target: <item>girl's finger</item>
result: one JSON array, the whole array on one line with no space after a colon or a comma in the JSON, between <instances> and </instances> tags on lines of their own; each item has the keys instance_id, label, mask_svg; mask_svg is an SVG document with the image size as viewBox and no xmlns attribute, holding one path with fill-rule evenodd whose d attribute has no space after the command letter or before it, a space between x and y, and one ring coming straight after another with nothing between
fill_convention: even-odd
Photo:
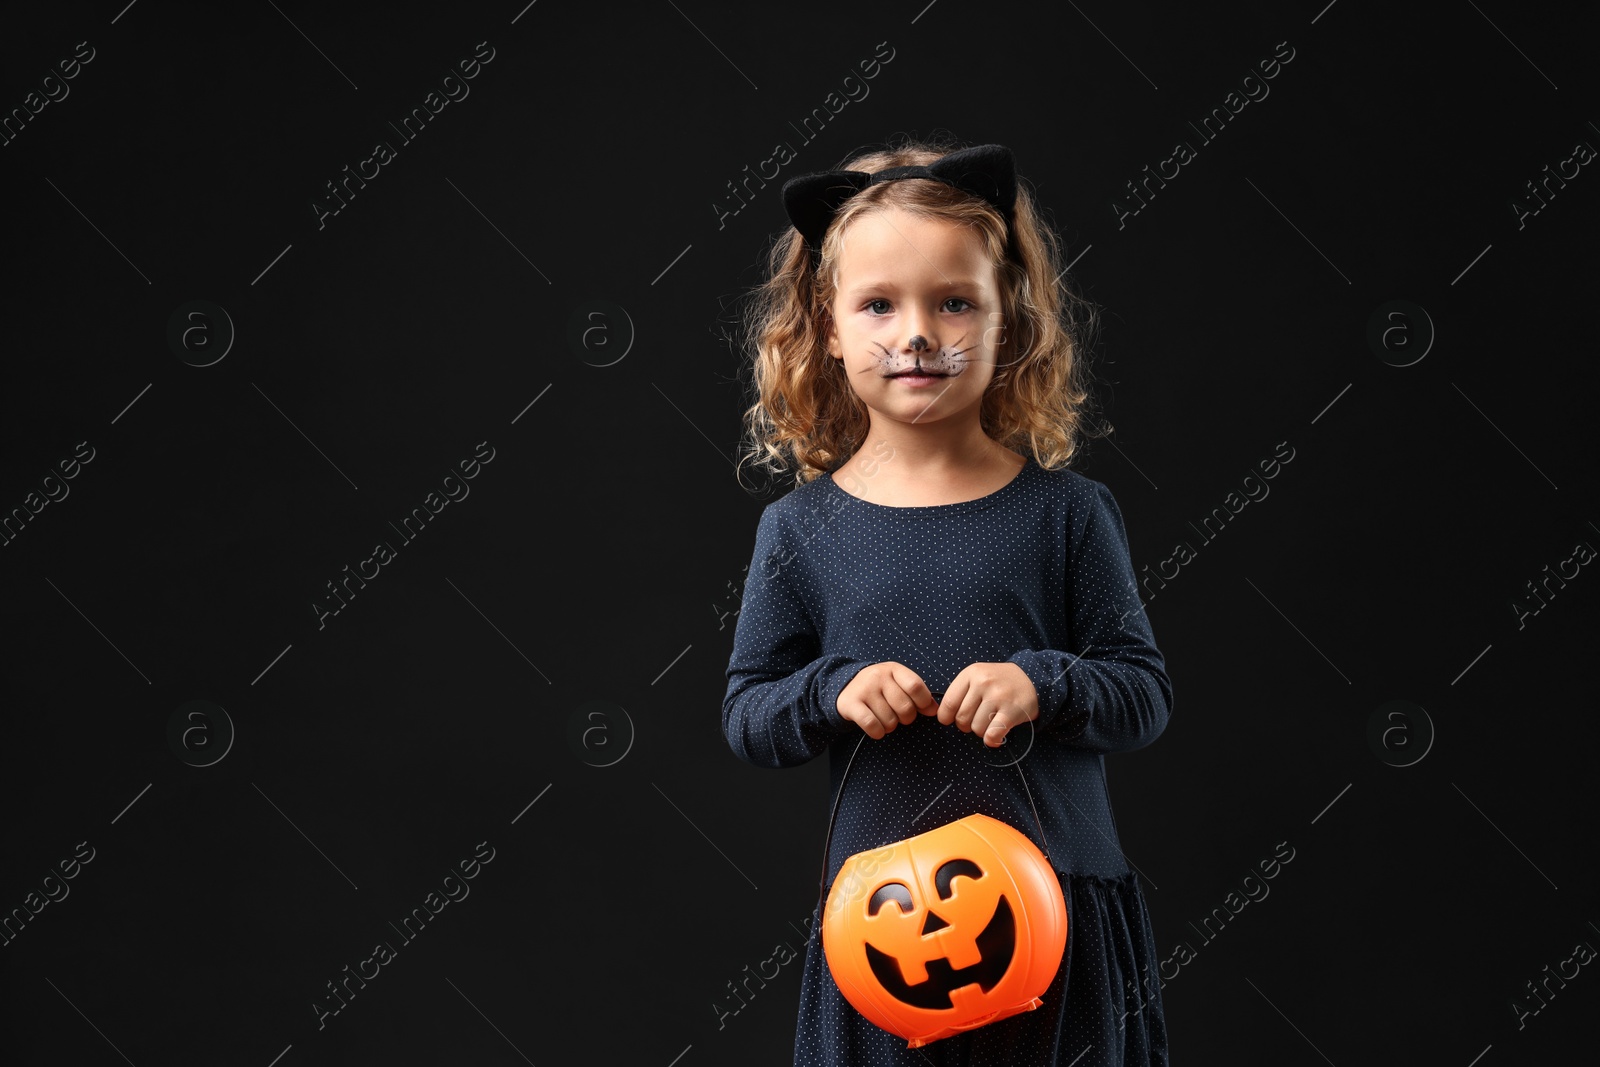
<instances>
[{"instance_id":1,"label":"girl's finger","mask_svg":"<svg viewBox=\"0 0 1600 1067\"><path fill-rule=\"evenodd\" d=\"M914 699L897 685L892 682L885 687L884 694L885 698L894 710L899 724L908 724L917 718L918 712Z\"/></svg>"},{"instance_id":2,"label":"girl's finger","mask_svg":"<svg viewBox=\"0 0 1600 1067\"><path fill-rule=\"evenodd\" d=\"M941 724L949 725L955 722L961 706L970 686L959 675L945 693L938 707L937 717Z\"/></svg>"},{"instance_id":3,"label":"girl's finger","mask_svg":"<svg viewBox=\"0 0 1600 1067\"><path fill-rule=\"evenodd\" d=\"M871 694L865 698L869 708L876 717L884 735L892 731L899 723L899 718L880 691Z\"/></svg>"},{"instance_id":4,"label":"girl's finger","mask_svg":"<svg viewBox=\"0 0 1600 1067\"><path fill-rule=\"evenodd\" d=\"M973 713L970 724L971 732L983 736L986 732L997 711L997 707L992 700L984 700Z\"/></svg>"},{"instance_id":5,"label":"girl's finger","mask_svg":"<svg viewBox=\"0 0 1600 1067\"><path fill-rule=\"evenodd\" d=\"M1013 726L1020 720L1020 715L1009 705L992 699L985 702L974 720L974 732L979 734L988 743L998 744L1009 730Z\"/></svg>"},{"instance_id":6,"label":"girl's finger","mask_svg":"<svg viewBox=\"0 0 1600 1067\"><path fill-rule=\"evenodd\" d=\"M970 732L974 729L974 725L977 716L982 709L982 699L980 695L970 694L964 699L961 707L956 713L955 718L956 724L965 732Z\"/></svg>"},{"instance_id":7,"label":"girl's finger","mask_svg":"<svg viewBox=\"0 0 1600 1067\"><path fill-rule=\"evenodd\" d=\"M1011 720L1019 718L1005 711L998 711L986 725L982 735L985 743L993 747L997 747L1004 742L1009 731L1016 723Z\"/></svg>"},{"instance_id":8,"label":"girl's finger","mask_svg":"<svg viewBox=\"0 0 1600 1067\"><path fill-rule=\"evenodd\" d=\"M922 714L933 715L937 709L937 704L923 679L908 668L892 673L891 678L910 698L917 711Z\"/></svg>"},{"instance_id":9,"label":"girl's finger","mask_svg":"<svg viewBox=\"0 0 1600 1067\"><path fill-rule=\"evenodd\" d=\"M842 715L859 726L869 736L875 739L880 739L883 735L883 728L876 714L863 699L852 704L847 708L841 705L840 710Z\"/></svg>"}]
</instances>

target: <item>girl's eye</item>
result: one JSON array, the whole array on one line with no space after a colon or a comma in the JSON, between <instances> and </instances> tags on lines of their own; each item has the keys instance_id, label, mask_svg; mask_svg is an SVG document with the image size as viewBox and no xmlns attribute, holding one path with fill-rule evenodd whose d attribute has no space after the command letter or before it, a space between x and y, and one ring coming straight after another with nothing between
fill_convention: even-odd
<instances>
[{"instance_id":1,"label":"girl's eye","mask_svg":"<svg viewBox=\"0 0 1600 1067\"><path fill-rule=\"evenodd\" d=\"M953 301L964 306L953 310L958 313L967 310L974 305L963 298L951 297L944 302L948 304ZM875 309L878 304L888 305L888 301L883 298L877 298L868 302L866 306L869 310Z\"/></svg>"}]
</instances>

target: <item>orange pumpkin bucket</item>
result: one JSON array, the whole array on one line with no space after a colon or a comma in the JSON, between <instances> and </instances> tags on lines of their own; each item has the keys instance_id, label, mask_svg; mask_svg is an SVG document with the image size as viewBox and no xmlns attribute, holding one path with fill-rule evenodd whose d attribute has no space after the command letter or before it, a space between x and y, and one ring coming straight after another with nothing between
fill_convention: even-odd
<instances>
[{"instance_id":1,"label":"orange pumpkin bucket","mask_svg":"<svg viewBox=\"0 0 1600 1067\"><path fill-rule=\"evenodd\" d=\"M1068 915L1059 880L1045 854L1017 828L977 812L917 836L848 857L835 878L822 919L822 943L830 972L845 999L869 1021L916 1047L1039 1007L1062 962L1068 934Z\"/></svg>"}]
</instances>

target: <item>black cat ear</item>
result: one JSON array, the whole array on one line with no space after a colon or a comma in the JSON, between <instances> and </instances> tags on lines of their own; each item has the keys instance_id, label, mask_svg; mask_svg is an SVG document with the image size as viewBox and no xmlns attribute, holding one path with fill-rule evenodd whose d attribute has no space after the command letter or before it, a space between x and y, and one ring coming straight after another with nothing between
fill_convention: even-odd
<instances>
[{"instance_id":1,"label":"black cat ear","mask_svg":"<svg viewBox=\"0 0 1600 1067\"><path fill-rule=\"evenodd\" d=\"M818 253L828 227L842 204L866 186L872 177L869 173L857 171L836 171L799 176L786 181L782 189L782 197L787 214L813 254Z\"/></svg>"},{"instance_id":2,"label":"black cat ear","mask_svg":"<svg viewBox=\"0 0 1600 1067\"><path fill-rule=\"evenodd\" d=\"M1007 146L989 144L953 152L928 165L929 174L990 202L1009 222L1012 216L1016 195L1016 181L1013 155Z\"/></svg>"}]
</instances>

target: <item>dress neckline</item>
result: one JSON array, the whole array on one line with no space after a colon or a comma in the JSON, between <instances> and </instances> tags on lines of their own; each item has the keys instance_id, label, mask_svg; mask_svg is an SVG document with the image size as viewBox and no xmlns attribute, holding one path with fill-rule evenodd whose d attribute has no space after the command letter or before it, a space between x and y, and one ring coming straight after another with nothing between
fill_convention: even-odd
<instances>
[{"instance_id":1,"label":"dress neckline","mask_svg":"<svg viewBox=\"0 0 1600 1067\"><path fill-rule=\"evenodd\" d=\"M903 506L881 504L863 499L848 492L833 479L832 472L826 472L819 477L827 483L828 492L844 497L848 501L882 512L906 514L910 516L952 514L984 509L1001 502L1015 491L1037 465L1033 455L1025 455L1025 461L1019 472L997 490L983 496L969 500L933 505Z\"/></svg>"}]
</instances>

